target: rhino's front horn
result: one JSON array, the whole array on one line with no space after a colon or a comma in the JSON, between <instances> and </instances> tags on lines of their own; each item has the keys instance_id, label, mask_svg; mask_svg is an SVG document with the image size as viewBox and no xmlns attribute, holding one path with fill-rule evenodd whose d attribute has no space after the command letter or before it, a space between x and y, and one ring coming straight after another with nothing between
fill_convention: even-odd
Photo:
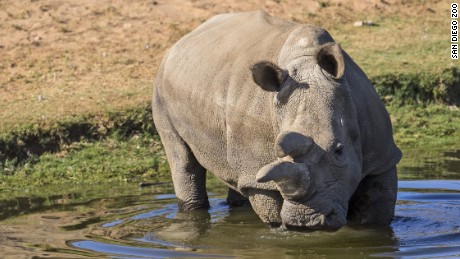
<instances>
[{"instance_id":1,"label":"rhino's front horn","mask_svg":"<svg viewBox=\"0 0 460 259\"><path fill-rule=\"evenodd\" d=\"M282 161L278 161L269 164L260 169L256 176L257 182L262 183L270 181L274 181L277 185L280 192L284 199L293 201L304 198L307 196L308 191L310 183L310 174L307 165L301 163Z\"/></svg>"}]
</instances>

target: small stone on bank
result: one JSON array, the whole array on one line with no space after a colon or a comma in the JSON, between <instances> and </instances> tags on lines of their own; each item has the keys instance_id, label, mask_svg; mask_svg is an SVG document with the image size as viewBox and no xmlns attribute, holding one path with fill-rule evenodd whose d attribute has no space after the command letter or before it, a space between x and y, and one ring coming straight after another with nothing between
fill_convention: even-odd
<instances>
[{"instance_id":1,"label":"small stone on bank","mask_svg":"<svg viewBox=\"0 0 460 259\"><path fill-rule=\"evenodd\" d=\"M358 21L353 24L356 27L371 26L377 26L377 24L371 21Z\"/></svg>"}]
</instances>

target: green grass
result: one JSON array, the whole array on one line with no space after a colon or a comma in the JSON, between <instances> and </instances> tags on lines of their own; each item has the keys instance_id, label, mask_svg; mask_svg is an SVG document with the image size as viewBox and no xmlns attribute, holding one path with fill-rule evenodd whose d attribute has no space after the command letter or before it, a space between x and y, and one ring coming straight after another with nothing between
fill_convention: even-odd
<instances>
[{"instance_id":1,"label":"green grass","mask_svg":"<svg viewBox=\"0 0 460 259\"><path fill-rule=\"evenodd\" d=\"M377 91L383 99L394 104L424 104L428 103L449 104L457 105L460 104L460 68L452 67L454 68L447 69L438 74L422 73L410 73L400 74L402 73L384 74L370 78L376 88Z\"/></svg>"},{"instance_id":2,"label":"green grass","mask_svg":"<svg viewBox=\"0 0 460 259\"><path fill-rule=\"evenodd\" d=\"M127 137L138 134L147 135L155 135L150 104L145 104L134 109L127 109L122 111L110 112L100 115L90 115L70 117L64 120L56 121L52 123L37 123L21 124L15 128L7 132L0 134L0 166L7 162L10 164L17 164L32 157L39 156L44 152L57 152L66 146L76 142L91 141L102 139L112 135L117 135Z\"/></svg>"},{"instance_id":3,"label":"green grass","mask_svg":"<svg viewBox=\"0 0 460 259\"><path fill-rule=\"evenodd\" d=\"M0 172L0 188L9 188L13 186L19 187L29 185L62 184L74 183L85 184L93 184L111 182L128 182L145 180L156 181L169 177L169 168L160 142L158 137L134 135L128 138L112 136L100 141L90 142L76 142L55 153L46 153L40 156L30 158L19 164L7 161Z\"/></svg>"},{"instance_id":4,"label":"green grass","mask_svg":"<svg viewBox=\"0 0 460 259\"><path fill-rule=\"evenodd\" d=\"M460 138L460 111L456 106L434 105L409 105L401 106L392 105L387 106L393 122L394 139L399 146L407 148L418 148L424 147L433 148L446 147L458 145Z\"/></svg>"}]
</instances>

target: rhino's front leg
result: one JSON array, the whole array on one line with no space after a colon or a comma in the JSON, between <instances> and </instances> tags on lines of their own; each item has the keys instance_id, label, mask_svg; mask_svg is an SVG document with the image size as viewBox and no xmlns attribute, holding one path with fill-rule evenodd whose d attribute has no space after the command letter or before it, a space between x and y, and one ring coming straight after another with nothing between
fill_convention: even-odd
<instances>
[{"instance_id":1,"label":"rhino's front leg","mask_svg":"<svg viewBox=\"0 0 460 259\"><path fill-rule=\"evenodd\" d=\"M180 210L185 210L206 209L210 207L206 190L206 170L196 159L190 148L174 130L169 131L159 131L167 156L171 171L175 192Z\"/></svg>"},{"instance_id":2,"label":"rhino's front leg","mask_svg":"<svg viewBox=\"0 0 460 259\"><path fill-rule=\"evenodd\" d=\"M172 177L175 191L180 209L183 210L208 209L210 207L206 190L206 169L200 165L189 148L184 142L184 146L178 146L174 152L176 158L170 161ZM173 157L172 155L167 157Z\"/></svg>"},{"instance_id":3,"label":"rhino's front leg","mask_svg":"<svg viewBox=\"0 0 460 259\"><path fill-rule=\"evenodd\" d=\"M389 225L394 217L394 210L397 197L397 170L395 165L393 168L382 174L374 176L368 176L363 179L355 192L349 201L348 220L352 223L366 225Z\"/></svg>"}]
</instances>

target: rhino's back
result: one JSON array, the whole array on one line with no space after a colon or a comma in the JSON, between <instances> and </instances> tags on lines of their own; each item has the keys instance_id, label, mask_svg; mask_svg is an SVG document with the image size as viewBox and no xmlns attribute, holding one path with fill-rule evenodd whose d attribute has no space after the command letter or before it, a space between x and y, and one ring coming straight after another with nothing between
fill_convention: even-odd
<instances>
[{"instance_id":1,"label":"rhino's back","mask_svg":"<svg viewBox=\"0 0 460 259\"><path fill-rule=\"evenodd\" d=\"M297 25L274 18L263 12L257 12L226 14L215 16L184 37L173 46L163 61L155 85L157 104L154 100L154 117L167 116L174 128L190 147L200 163L208 169L219 175L223 180L235 186L240 173L249 167L257 168L273 156L266 151L273 149L273 137L271 133L272 125L270 109L273 95L258 88L252 79L251 68L257 61L266 60L276 63L280 50L290 32ZM250 148L255 148L261 152L255 152ZM241 145L248 147L241 151Z\"/></svg>"},{"instance_id":2,"label":"rhino's back","mask_svg":"<svg viewBox=\"0 0 460 259\"><path fill-rule=\"evenodd\" d=\"M256 62L262 60L276 61L280 50L294 24L275 18L262 11L254 11L256 12L220 14L210 19L185 36L173 46L164 62L164 75L173 87L177 87L183 90L206 95L217 90L228 90L230 78L245 79L250 75L250 68ZM221 91L217 91L221 97ZM205 89L202 84L207 85Z\"/></svg>"}]
</instances>

